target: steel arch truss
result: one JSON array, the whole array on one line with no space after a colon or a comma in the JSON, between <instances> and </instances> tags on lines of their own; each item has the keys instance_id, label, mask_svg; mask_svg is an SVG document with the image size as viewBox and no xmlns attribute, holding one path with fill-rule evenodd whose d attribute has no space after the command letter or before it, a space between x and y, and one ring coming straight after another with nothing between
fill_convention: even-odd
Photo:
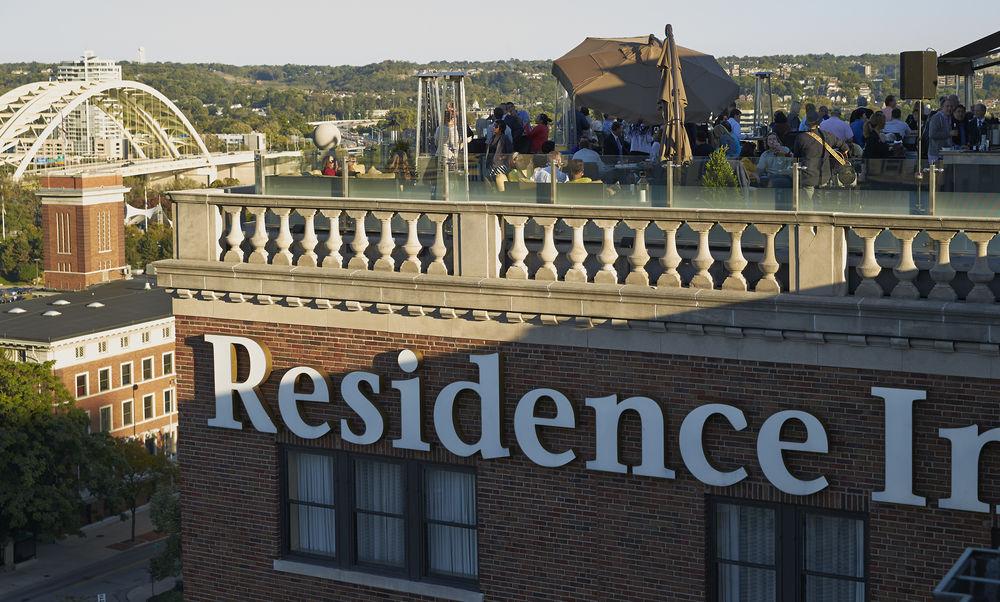
<instances>
[{"instance_id":1,"label":"steel arch truss","mask_svg":"<svg viewBox=\"0 0 1000 602\"><path fill-rule=\"evenodd\" d=\"M16 88L0 96L0 166L13 167L13 179L19 179L30 169L51 166L50 153L41 152L47 141L52 140L62 142L58 147L67 149L62 160L69 165L106 161L90 148L91 140L84 139L82 149L78 134L67 130L74 123L87 127L97 118L130 148L130 156L140 159L178 159L196 156L211 157L202 139L188 120L172 102L156 89L138 82L121 80L96 82L37 82Z\"/></svg>"}]
</instances>

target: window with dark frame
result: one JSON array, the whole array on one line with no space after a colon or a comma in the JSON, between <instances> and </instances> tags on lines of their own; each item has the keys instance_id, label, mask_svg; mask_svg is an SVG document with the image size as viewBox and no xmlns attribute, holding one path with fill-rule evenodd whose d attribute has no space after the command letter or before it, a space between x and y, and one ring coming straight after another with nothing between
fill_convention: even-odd
<instances>
[{"instance_id":1,"label":"window with dark frame","mask_svg":"<svg viewBox=\"0 0 1000 602\"><path fill-rule=\"evenodd\" d=\"M76 397L79 398L84 397L88 395L88 376L85 372L84 374L80 374L75 377L75 389Z\"/></svg>"},{"instance_id":2,"label":"window with dark frame","mask_svg":"<svg viewBox=\"0 0 1000 602\"><path fill-rule=\"evenodd\" d=\"M123 425L128 426L133 424L133 403L130 399L122 402Z\"/></svg>"},{"instance_id":3,"label":"window with dark frame","mask_svg":"<svg viewBox=\"0 0 1000 602\"><path fill-rule=\"evenodd\" d=\"M166 375L173 373L173 353L164 353L162 356L162 374Z\"/></svg>"},{"instance_id":4,"label":"window with dark frame","mask_svg":"<svg viewBox=\"0 0 1000 602\"><path fill-rule=\"evenodd\" d=\"M712 498L709 503L709 582L710 600L717 602L735 602L744 600L786 602L801 600L836 600L846 602L864 602L866 598L866 544L864 515L783 504L770 504Z\"/></svg>"},{"instance_id":5,"label":"window with dark frame","mask_svg":"<svg viewBox=\"0 0 1000 602\"><path fill-rule=\"evenodd\" d=\"M99 379L99 391L104 392L110 390L111 386L111 368L103 368L98 371Z\"/></svg>"},{"instance_id":6,"label":"window with dark frame","mask_svg":"<svg viewBox=\"0 0 1000 602\"><path fill-rule=\"evenodd\" d=\"M143 405L143 420L148 420L154 417L154 395L149 394L142 397Z\"/></svg>"},{"instance_id":7,"label":"window with dark frame","mask_svg":"<svg viewBox=\"0 0 1000 602\"><path fill-rule=\"evenodd\" d=\"M287 448L285 456L285 553L345 568L392 575L415 581L428 581L474 589L478 579L478 562L475 472L470 468L335 451L321 451Z\"/></svg>"},{"instance_id":8,"label":"window with dark frame","mask_svg":"<svg viewBox=\"0 0 1000 602\"><path fill-rule=\"evenodd\" d=\"M132 368L133 366L131 362L129 362L120 364L120 378L121 386L126 386L132 384Z\"/></svg>"},{"instance_id":9,"label":"window with dark frame","mask_svg":"<svg viewBox=\"0 0 1000 602\"><path fill-rule=\"evenodd\" d=\"M112 429L112 406L106 406L100 408L99 418L100 422L100 428L101 432L110 432Z\"/></svg>"},{"instance_id":10,"label":"window with dark frame","mask_svg":"<svg viewBox=\"0 0 1000 602\"><path fill-rule=\"evenodd\" d=\"M153 379L154 376L153 371L153 358L144 358L141 362L142 380L147 381Z\"/></svg>"}]
</instances>

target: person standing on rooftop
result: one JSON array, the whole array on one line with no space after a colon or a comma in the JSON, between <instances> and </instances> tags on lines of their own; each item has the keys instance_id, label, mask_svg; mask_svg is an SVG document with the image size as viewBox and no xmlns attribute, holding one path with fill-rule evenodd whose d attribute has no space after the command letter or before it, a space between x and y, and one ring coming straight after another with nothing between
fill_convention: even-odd
<instances>
[{"instance_id":1,"label":"person standing on rooftop","mask_svg":"<svg viewBox=\"0 0 1000 602\"><path fill-rule=\"evenodd\" d=\"M882 112L885 118L887 124L892 118L892 110L897 108L897 101L895 95L887 95L884 101L884 107L882 108Z\"/></svg>"},{"instance_id":2,"label":"person standing on rooftop","mask_svg":"<svg viewBox=\"0 0 1000 602\"><path fill-rule=\"evenodd\" d=\"M742 140L741 127L739 120L742 112L738 109L732 109L729 114L728 122L730 126L731 135L737 140Z\"/></svg>"},{"instance_id":3,"label":"person standing on rooftop","mask_svg":"<svg viewBox=\"0 0 1000 602\"><path fill-rule=\"evenodd\" d=\"M816 113L816 106L812 103L807 103L805 106L805 112L806 118L811 113ZM799 132L808 131L809 128L808 123L808 119L802 119L798 127Z\"/></svg>"},{"instance_id":4,"label":"person standing on rooftop","mask_svg":"<svg viewBox=\"0 0 1000 602\"><path fill-rule=\"evenodd\" d=\"M853 140L854 134L851 126L841 119L842 111L839 107L835 107L828 119L822 122L820 126L821 130L830 132L842 140L847 141Z\"/></svg>"},{"instance_id":5,"label":"person standing on rooftop","mask_svg":"<svg viewBox=\"0 0 1000 602\"><path fill-rule=\"evenodd\" d=\"M954 110L955 104L950 97L946 97L942 102L940 110L935 113L927 122L928 151L928 161L932 164L941 158L940 152L942 148L951 146L952 130L952 114Z\"/></svg>"},{"instance_id":6,"label":"person standing on rooftop","mask_svg":"<svg viewBox=\"0 0 1000 602\"><path fill-rule=\"evenodd\" d=\"M799 101L793 101L790 106L788 117L789 127L791 131L798 131L800 127L801 123L800 115L801 105Z\"/></svg>"}]
</instances>

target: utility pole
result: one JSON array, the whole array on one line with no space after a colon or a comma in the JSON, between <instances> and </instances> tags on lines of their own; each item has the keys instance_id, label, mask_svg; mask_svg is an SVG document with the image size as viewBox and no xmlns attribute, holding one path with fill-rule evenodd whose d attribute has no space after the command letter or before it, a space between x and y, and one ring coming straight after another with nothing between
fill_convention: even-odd
<instances>
[{"instance_id":1,"label":"utility pole","mask_svg":"<svg viewBox=\"0 0 1000 602\"><path fill-rule=\"evenodd\" d=\"M5 241L6 237L6 218L5 199L0 199L0 222L2 222L2 237Z\"/></svg>"}]
</instances>

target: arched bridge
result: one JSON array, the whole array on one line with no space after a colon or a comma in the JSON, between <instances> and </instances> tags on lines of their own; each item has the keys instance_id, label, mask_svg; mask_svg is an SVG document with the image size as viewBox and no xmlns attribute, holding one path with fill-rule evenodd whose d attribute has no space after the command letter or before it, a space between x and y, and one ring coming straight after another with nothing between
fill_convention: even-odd
<instances>
[{"instance_id":1,"label":"arched bridge","mask_svg":"<svg viewBox=\"0 0 1000 602\"><path fill-rule=\"evenodd\" d=\"M127 157L135 161L155 163L203 159L206 165L216 163L197 131L179 109L159 91L138 81L100 81L34 82L0 95L0 166L13 167L13 179L19 179L29 170L106 162ZM104 144L124 146L117 152L94 148L94 129L115 133Z\"/></svg>"}]
</instances>

